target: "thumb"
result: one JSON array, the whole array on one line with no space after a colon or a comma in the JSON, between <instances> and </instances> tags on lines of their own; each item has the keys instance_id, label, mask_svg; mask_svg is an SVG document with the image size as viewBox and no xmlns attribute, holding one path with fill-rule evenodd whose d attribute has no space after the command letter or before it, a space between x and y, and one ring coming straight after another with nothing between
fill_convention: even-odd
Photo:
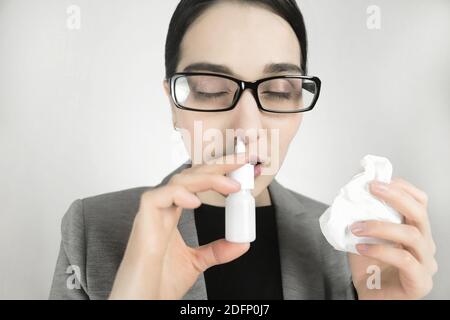
<instances>
[{"instance_id":1,"label":"thumb","mask_svg":"<svg viewBox=\"0 0 450 320\"><path fill-rule=\"evenodd\" d=\"M203 272L207 269L215 265L227 263L236 259L241 256L248 251L250 247L250 243L235 243L227 241L224 239L220 239L207 244L206 244L195 249L196 253L196 258L199 260L197 265L202 266Z\"/></svg>"}]
</instances>

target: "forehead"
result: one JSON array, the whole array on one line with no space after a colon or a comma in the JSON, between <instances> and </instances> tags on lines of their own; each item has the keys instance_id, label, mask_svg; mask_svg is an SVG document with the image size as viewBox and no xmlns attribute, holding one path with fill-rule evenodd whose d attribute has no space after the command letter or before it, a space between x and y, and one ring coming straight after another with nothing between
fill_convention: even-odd
<instances>
[{"instance_id":1,"label":"forehead","mask_svg":"<svg viewBox=\"0 0 450 320\"><path fill-rule=\"evenodd\" d=\"M231 2L215 4L204 12L190 27L183 39L181 46L181 54L177 71L183 70L186 66L199 61L225 65L229 67L237 75L250 79L262 76L264 67L269 63L291 63L300 66L301 53L299 43L295 33L287 21L264 7Z\"/></svg>"}]
</instances>

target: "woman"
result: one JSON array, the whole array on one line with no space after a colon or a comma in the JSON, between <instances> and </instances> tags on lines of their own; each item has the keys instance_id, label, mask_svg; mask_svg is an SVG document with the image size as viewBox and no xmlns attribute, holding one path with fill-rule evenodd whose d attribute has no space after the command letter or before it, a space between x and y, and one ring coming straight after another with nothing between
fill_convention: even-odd
<instances>
[{"instance_id":1,"label":"woman","mask_svg":"<svg viewBox=\"0 0 450 320\"><path fill-rule=\"evenodd\" d=\"M390 185L371 183L371 192L405 215L405 224L397 225L384 222L368 221L357 223L352 229L357 236L372 236L394 241L398 246L376 245L358 245L359 256L336 251L326 242L319 229L318 219L328 206L282 187L274 178L301 123L303 113L313 108L320 91L320 79L306 76L307 54L307 38L302 16L294 0L222 1L186 0L180 2L171 20L166 43L166 78L163 86L171 104L174 126L183 130L187 149L191 150L195 142L195 124L200 122L204 129L215 129L222 133L229 129L276 130L276 139L259 134L242 136L249 150L264 139L271 147L267 158L260 152L234 156L228 148L216 149L209 161L186 163L166 177L158 186L121 191L75 201L64 216L62 224L62 240L50 297L58 299L217 299L225 298L300 299L414 299L423 297L432 289L432 277L436 271L435 250L427 215L427 198L425 193L402 179L394 179ZM224 204L226 195L238 191L241 186L225 175L243 165L243 161L256 161L254 194L257 208L257 239L251 243L232 243L223 239ZM377 265L381 271L381 289L369 289L367 267ZM242 134L235 132L233 139Z\"/></svg>"}]
</instances>

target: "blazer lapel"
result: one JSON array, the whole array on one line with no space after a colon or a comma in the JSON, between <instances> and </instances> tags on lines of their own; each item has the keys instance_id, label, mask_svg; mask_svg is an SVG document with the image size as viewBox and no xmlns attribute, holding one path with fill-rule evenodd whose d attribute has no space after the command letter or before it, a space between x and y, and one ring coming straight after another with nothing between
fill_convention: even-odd
<instances>
[{"instance_id":1,"label":"blazer lapel","mask_svg":"<svg viewBox=\"0 0 450 320\"><path fill-rule=\"evenodd\" d=\"M303 258L307 258L308 250L302 250L298 241L298 236L302 228L301 220L299 216L305 212L305 208L301 202L288 190L278 183L274 178L268 188L275 211L278 234L283 293L284 299L288 300L305 298L305 290L309 289L302 287L303 279L301 279L299 270ZM194 210L184 208L178 224L179 231L188 246L195 247L199 246L194 214ZM193 285L183 297L186 300L206 300L207 296L206 285L204 276L202 273ZM160 184L166 184L171 176L190 166L188 162L182 165L166 177ZM306 245L304 241L302 245Z\"/></svg>"},{"instance_id":2,"label":"blazer lapel","mask_svg":"<svg viewBox=\"0 0 450 320\"><path fill-rule=\"evenodd\" d=\"M308 258L302 251L302 247L307 246L307 242L301 243L299 236L302 232L301 214L305 212L305 208L301 202L288 190L278 183L274 178L268 188L275 211L278 234L280 261L282 279L283 295L285 300L300 299L304 298L306 288L302 288L303 279L300 277L303 259Z\"/></svg>"},{"instance_id":3,"label":"blazer lapel","mask_svg":"<svg viewBox=\"0 0 450 320\"><path fill-rule=\"evenodd\" d=\"M183 211L178 224L178 228L180 233L188 246L193 247L198 247L198 237L196 227L195 225L194 210L190 209L183 209ZM185 300L207 300L207 296L206 285L204 275L202 272L192 287L188 291L183 298Z\"/></svg>"}]
</instances>

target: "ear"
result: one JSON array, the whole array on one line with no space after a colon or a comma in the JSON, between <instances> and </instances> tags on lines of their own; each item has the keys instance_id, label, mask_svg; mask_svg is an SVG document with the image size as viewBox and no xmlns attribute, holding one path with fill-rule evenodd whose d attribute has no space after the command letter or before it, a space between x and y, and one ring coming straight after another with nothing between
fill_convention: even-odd
<instances>
[{"instance_id":1,"label":"ear","mask_svg":"<svg viewBox=\"0 0 450 320\"><path fill-rule=\"evenodd\" d=\"M163 81L163 85L164 91L169 100L171 106L172 120L173 126L175 130L176 127L176 116L175 107L171 98L169 84L167 80L165 78Z\"/></svg>"},{"instance_id":2,"label":"ear","mask_svg":"<svg viewBox=\"0 0 450 320\"><path fill-rule=\"evenodd\" d=\"M164 91L167 97L170 98L170 90L168 81L165 78L163 81L163 85Z\"/></svg>"}]
</instances>

